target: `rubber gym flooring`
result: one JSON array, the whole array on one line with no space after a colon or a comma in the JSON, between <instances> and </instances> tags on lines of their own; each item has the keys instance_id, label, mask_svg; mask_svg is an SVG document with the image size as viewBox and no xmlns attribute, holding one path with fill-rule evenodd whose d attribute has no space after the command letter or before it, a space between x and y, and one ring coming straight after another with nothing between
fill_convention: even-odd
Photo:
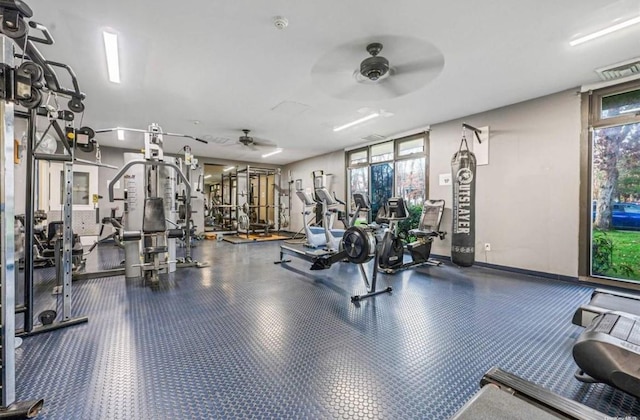
<instances>
[{"instance_id":1,"label":"rubber gym flooring","mask_svg":"<svg viewBox=\"0 0 640 420\"><path fill-rule=\"evenodd\" d=\"M343 262L326 271L310 272L306 262L294 259L288 266L273 265L280 244L275 242L236 245L206 240L195 249L196 258L213 263L211 267L183 269L162 282L158 290L118 277L73 282L74 315L89 315L89 323L27 338L17 352L17 400L45 398L41 419L211 419L244 418L442 419L450 416L476 392L483 373L495 365L597 409L610 416L640 416L640 405L635 399L604 385L582 385L572 377L576 368L571 358L571 346L581 329L570 322L575 307L588 301L592 289L583 286L482 268L431 267L380 278L380 286L392 285L395 291L353 305L348 297L364 290L357 267ZM53 269L36 269L39 310L52 308ZM114 247L100 247L100 266L114 266L121 258Z\"/></svg>"}]
</instances>

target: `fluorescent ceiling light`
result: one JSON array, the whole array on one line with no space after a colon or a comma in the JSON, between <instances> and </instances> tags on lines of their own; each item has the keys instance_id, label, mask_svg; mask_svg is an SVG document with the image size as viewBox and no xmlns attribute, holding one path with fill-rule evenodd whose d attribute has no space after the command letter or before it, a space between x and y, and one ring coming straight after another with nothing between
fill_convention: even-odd
<instances>
[{"instance_id":1,"label":"fluorescent ceiling light","mask_svg":"<svg viewBox=\"0 0 640 420\"><path fill-rule=\"evenodd\" d=\"M117 139L120 141L124 141L125 139L125 134L124 130L120 129L117 129Z\"/></svg>"},{"instance_id":2,"label":"fluorescent ceiling light","mask_svg":"<svg viewBox=\"0 0 640 420\"><path fill-rule=\"evenodd\" d=\"M225 172L229 171L235 168L234 166L229 166L231 167L228 167L222 170Z\"/></svg>"},{"instance_id":3,"label":"fluorescent ceiling light","mask_svg":"<svg viewBox=\"0 0 640 420\"><path fill-rule=\"evenodd\" d=\"M636 107L638 108L627 109L629 110L620 111L620 113L629 113L636 112L640 111L640 107Z\"/></svg>"},{"instance_id":4,"label":"fluorescent ceiling light","mask_svg":"<svg viewBox=\"0 0 640 420\"><path fill-rule=\"evenodd\" d=\"M203 178L208 179L212 177L212 175L210 174L207 175Z\"/></svg>"},{"instance_id":5,"label":"fluorescent ceiling light","mask_svg":"<svg viewBox=\"0 0 640 420\"><path fill-rule=\"evenodd\" d=\"M575 46L609 34L633 25L640 23L640 16L619 23L608 27L596 32L587 35L574 40L569 42L570 46Z\"/></svg>"},{"instance_id":6,"label":"fluorescent ceiling light","mask_svg":"<svg viewBox=\"0 0 640 420\"><path fill-rule=\"evenodd\" d=\"M118 54L118 43L117 34L104 31L103 34L108 71L108 76L110 81L114 83L120 83L119 55Z\"/></svg>"},{"instance_id":7,"label":"fluorescent ceiling light","mask_svg":"<svg viewBox=\"0 0 640 420\"><path fill-rule=\"evenodd\" d=\"M262 154L262 158L266 158L282 152L284 150L280 148L279 148L274 151L263 155Z\"/></svg>"},{"instance_id":8,"label":"fluorescent ceiling light","mask_svg":"<svg viewBox=\"0 0 640 420\"><path fill-rule=\"evenodd\" d=\"M377 117L381 115L380 114L376 112L373 113L359 119L346 124L338 127L335 127L332 131L337 132L353 126L359 124Z\"/></svg>"}]
</instances>

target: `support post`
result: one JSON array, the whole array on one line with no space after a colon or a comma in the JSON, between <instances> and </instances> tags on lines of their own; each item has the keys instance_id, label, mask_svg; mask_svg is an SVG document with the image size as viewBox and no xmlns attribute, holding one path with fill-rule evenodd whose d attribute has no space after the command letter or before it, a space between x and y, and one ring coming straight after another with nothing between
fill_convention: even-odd
<instances>
[{"instance_id":1,"label":"support post","mask_svg":"<svg viewBox=\"0 0 640 420\"><path fill-rule=\"evenodd\" d=\"M24 271L24 304L25 308L24 317L24 331L28 333L32 331L33 327L33 312L34 298L33 293L34 259L34 212L35 190L34 185L35 179L33 148L36 136L36 126L35 122L37 117L36 109L32 109L27 118L27 129L26 161L26 172L27 176L25 200L25 220Z\"/></svg>"},{"instance_id":2,"label":"support post","mask_svg":"<svg viewBox=\"0 0 640 420\"><path fill-rule=\"evenodd\" d=\"M14 222L14 117L14 106L12 102L1 100L0 105L0 172L2 180L0 184L0 303L0 326L1 344L0 376L1 381L0 396L0 405L5 408L15 402L15 299ZM0 48L2 55L2 63L14 67L14 48L12 40L0 34Z\"/></svg>"},{"instance_id":3,"label":"support post","mask_svg":"<svg viewBox=\"0 0 640 420\"><path fill-rule=\"evenodd\" d=\"M73 237L72 226L73 178L73 162L65 162L63 170L64 172L64 188L63 225L62 269L63 269L62 285L63 301L62 322L70 321L71 316L72 260Z\"/></svg>"}]
</instances>

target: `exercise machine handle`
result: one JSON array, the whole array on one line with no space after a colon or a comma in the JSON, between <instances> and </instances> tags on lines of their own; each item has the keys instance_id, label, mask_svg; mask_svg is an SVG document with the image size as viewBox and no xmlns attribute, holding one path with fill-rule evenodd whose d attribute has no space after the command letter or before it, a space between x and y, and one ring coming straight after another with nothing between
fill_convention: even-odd
<instances>
[{"instance_id":1,"label":"exercise machine handle","mask_svg":"<svg viewBox=\"0 0 640 420\"><path fill-rule=\"evenodd\" d=\"M184 181L186 192L185 190L186 202L190 204L191 196L191 186L183 173L178 166L172 163L160 161L132 160L122 167L110 182L108 187L109 191L109 201L111 202L115 201L114 192L115 185L125 174L130 168L136 165L153 166L164 166L169 167L175 170L179 178Z\"/></svg>"},{"instance_id":2,"label":"exercise machine handle","mask_svg":"<svg viewBox=\"0 0 640 420\"><path fill-rule=\"evenodd\" d=\"M40 43L47 45L53 45L54 43L53 38L48 30L45 26L34 21L29 21L29 25L31 28L39 30L45 38L41 38L32 36L28 36L28 41Z\"/></svg>"}]
</instances>

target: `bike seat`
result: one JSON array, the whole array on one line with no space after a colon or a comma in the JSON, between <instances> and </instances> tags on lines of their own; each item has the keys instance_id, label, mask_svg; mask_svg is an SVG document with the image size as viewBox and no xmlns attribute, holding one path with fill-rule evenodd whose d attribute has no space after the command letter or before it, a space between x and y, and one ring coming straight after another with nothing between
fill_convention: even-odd
<instances>
[{"instance_id":1,"label":"bike seat","mask_svg":"<svg viewBox=\"0 0 640 420\"><path fill-rule=\"evenodd\" d=\"M10 9L14 10L18 12L23 16L27 18L31 18L33 16L33 12L27 4L20 0L0 0L0 9Z\"/></svg>"}]
</instances>

